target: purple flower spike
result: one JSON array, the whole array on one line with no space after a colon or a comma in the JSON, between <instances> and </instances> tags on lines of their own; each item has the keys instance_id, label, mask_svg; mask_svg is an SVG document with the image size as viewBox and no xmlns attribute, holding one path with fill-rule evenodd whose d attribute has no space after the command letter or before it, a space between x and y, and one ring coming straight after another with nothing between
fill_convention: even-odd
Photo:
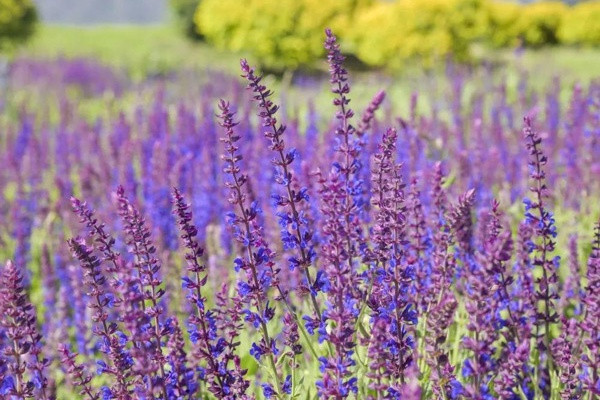
<instances>
[{"instance_id":1,"label":"purple flower spike","mask_svg":"<svg viewBox=\"0 0 600 400\"><path fill-rule=\"evenodd\" d=\"M431 378L433 390L437 398L454 398L450 395L453 389L451 384L456 380L454 369L450 363L449 358L449 350L446 343L447 339L448 329L453 322L454 314L458 305L457 301L453 294L449 293L445 293L438 303L433 307L429 313L427 321L427 328L425 360L431 368L432 372Z\"/></svg>"},{"instance_id":2,"label":"purple flower spike","mask_svg":"<svg viewBox=\"0 0 600 400\"><path fill-rule=\"evenodd\" d=\"M242 59L241 64L243 75L249 82L248 89L252 90L254 100L258 103L259 109L258 115L262 120L264 135L270 142L269 149L277 154L272 161L277 170L275 180L283 189L283 194L277 193L271 194L275 204L281 210L278 212L279 224L282 228L281 233L285 248L295 250L296 254L290 258L290 269L300 268L304 275L307 286L303 291L310 294L312 311L317 318L321 320L321 310L317 301L315 292L319 289L315 284L314 272L311 272L310 267L314 265L316 254L313 239L314 234L305 216L305 212L309 207L309 197L307 188L298 186L298 182L291 168L292 163L299 157L296 149L286 149L284 139L285 125L278 123L276 116L278 108L269 98L273 94L261 82L262 77L254 75L254 70ZM317 290L310 290L315 287Z\"/></svg>"},{"instance_id":3,"label":"purple flower spike","mask_svg":"<svg viewBox=\"0 0 600 400\"><path fill-rule=\"evenodd\" d=\"M508 355L508 359L500 366L498 376L494 379L496 393L503 398L514 398L519 392L519 382L523 381L522 375L524 367L528 362L529 360L530 349L529 340L526 340L521 343Z\"/></svg>"},{"instance_id":4,"label":"purple flower spike","mask_svg":"<svg viewBox=\"0 0 600 400\"><path fill-rule=\"evenodd\" d=\"M552 339L551 327L557 323L558 317L556 310L556 302L559 298L558 293L558 273L559 261L558 257L550 258L555 248L556 227L553 215L547 208L546 201L549 196L546 180L545 168L548 159L543 153L540 147L542 140L539 134L534 130L531 118L525 117L523 132L529 154L530 177L533 184L531 190L534 196L534 200L524 199L526 221L534 228L535 238L533 243L535 255L533 259L533 266L541 268L542 276L536 280L536 289L537 310L535 323L536 327L536 334L539 339L540 357L545 360L545 370L542 375L547 375L548 382L546 388L551 386L552 357L549 351L550 343Z\"/></svg>"},{"instance_id":5,"label":"purple flower spike","mask_svg":"<svg viewBox=\"0 0 600 400\"><path fill-rule=\"evenodd\" d=\"M3 388L3 395L19 398L38 398L42 400L50 399L48 380L46 376L46 369L49 362L41 355L41 336L38 331L37 324L36 312L30 301L23 285L23 277L20 270L9 260L3 269L0 278L0 330L6 337L6 346L3 350L3 355L6 359L8 375L1 384Z\"/></svg>"},{"instance_id":6,"label":"purple flower spike","mask_svg":"<svg viewBox=\"0 0 600 400\"><path fill-rule=\"evenodd\" d=\"M413 338L410 327L417 322L416 310L409 300L408 293L414 277L414 269L406 263L405 256L407 215L404 200L404 184L400 173L401 165L393 164L396 151L397 132L393 129L388 129L384 136L378 152L374 158L374 168L372 172L372 180L373 194L372 203L376 211L375 225L372 229L372 240L374 248L370 251L372 290L367 300L367 304L372 310L371 316L372 326L371 339L369 343L369 357L372 361L368 375L373 381L372 388L379 391L388 391L392 388L400 386L405 380L405 372L412 362L413 357L412 350Z\"/></svg>"},{"instance_id":7,"label":"purple flower spike","mask_svg":"<svg viewBox=\"0 0 600 400\"><path fill-rule=\"evenodd\" d=\"M375 113L379 108L383 102L386 96L386 92L382 90L375 95L364 112L358 125L357 130L357 136L362 137L370 128L373 120L375 116Z\"/></svg>"},{"instance_id":8,"label":"purple flower spike","mask_svg":"<svg viewBox=\"0 0 600 400\"><path fill-rule=\"evenodd\" d=\"M105 224L98 221L94 214L94 212L87 204L74 197L71 197L71 203L73 211L80 217L80 223L84 224L88 229L88 236L93 239L95 245L97 245L97 250L102 253L103 260L109 264L106 267L108 272L117 273L119 270L118 262L120 254L114 250L115 240L105 229Z\"/></svg>"},{"instance_id":9,"label":"purple flower spike","mask_svg":"<svg viewBox=\"0 0 600 400\"><path fill-rule=\"evenodd\" d=\"M578 325L576 320L572 318L570 319L562 318L561 328L561 332L560 336L552 341L551 348L555 364L559 371L559 378L562 385L561 397L565 399L577 399L582 397L582 386L580 377L582 360L580 356L576 354L578 351L577 347Z\"/></svg>"},{"instance_id":10,"label":"purple flower spike","mask_svg":"<svg viewBox=\"0 0 600 400\"><path fill-rule=\"evenodd\" d=\"M262 228L258 222L258 216L262 212L256 202L249 203L247 193L249 180L247 175L242 172L238 163L242 158L235 143L240 139L234 132L233 128L237 125L233 120L233 114L230 110L229 103L221 99L219 104L221 124L225 131L225 136L221 139L225 144L225 153L221 156L226 165L223 170L231 179L225 184L230 192L229 201L235 211L228 214L228 221L240 246L243 256L235 259L236 270L239 274L238 281L238 294L246 307L243 311L247 322L260 331L261 335L259 342L253 342L250 353L258 362L265 355L275 384L270 387L279 394L281 378L276 365L279 352L275 338L269 331L268 324L275 316L275 309L269 305L268 291L272 288L276 288L280 299L287 303L287 294L279 285L279 270L275 266L273 253L263 238Z\"/></svg>"},{"instance_id":11,"label":"purple flower spike","mask_svg":"<svg viewBox=\"0 0 600 400\"><path fill-rule=\"evenodd\" d=\"M236 347L234 340L237 336L237 332L229 337L225 334L223 326L217 326L218 315L207 307L207 300L202 291L207 281L206 267L202 263L204 250L198 242L198 230L192 221L193 217L190 207L186 202L179 190L173 188L174 211L181 233L181 238L186 250L185 257L187 264L187 271L192 275L183 277L183 287L189 291L188 297L194 309L188 320L188 330L191 338L194 343L194 356L201 360L205 361L204 372L209 391L220 398L227 398L230 394L230 387L236 382L237 378L230 365L234 358L234 351ZM186 384L189 394L193 394L193 382L189 380ZM172 351L181 352L183 349L172 349ZM179 368L184 368L183 363L179 363ZM238 331L235 326L234 331ZM171 344L177 343L172 341Z\"/></svg>"},{"instance_id":12,"label":"purple flower spike","mask_svg":"<svg viewBox=\"0 0 600 400\"><path fill-rule=\"evenodd\" d=\"M448 221L458 245L462 252L467 255L472 253L472 239L473 235L472 226L472 209L475 196L475 190L471 189L459 197L457 204L452 207L448 216Z\"/></svg>"},{"instance_id":13,"label":"purple flower spike","mask_svg":"<svg viewBox=\"0 0 600 400\"><path fill-rule=\"evenodd\" d=\"M357 257L360 249L365 247L361 225L361 221L364 217L364 187L360 172L362 166L360 157L361 151L360 141L357 137L355 128L351 124L351 120L355 113L349 107L350 100L348 96L350 92L350 88L346 69L343 66L344 57L341 53L337 39L330 29L326 29L325 49L327 50L330 75L331 90L334 95L333 105L337 107L335 135L337 144L335 148L338 156L333 165L329 180L341 182L344 195L340 207L339 214L345 234L348 238L345 251L348 255L348 264L354 269L355 257Z\"/></svg>"},{"instance_id":14,"label":"purple flower spike","mask_svg":"<svg viewBox=\"0 0 600 400\"><path fill-rule=\"evenodd\" d=\"M101 270L101 261L93 254L93 250L89 248L81 238L75 238L68 241L69 246L73 254L78 260L84 272L84 282L88 290L87 296L92 300L88 307L92 309L92 321L97 324L92 331L101 339L101 351L107 355L109 364L103 364L102 373L106 373L115 377L116 382L111 391L118 399L125 399L131 397L130 384L132 373L133 359L126 349L127 337L122 333L117 331L117 323L109 321L109 313L115 301L114 296L106 291L106 279Z\"/></svg>"},{"instance_id":15,"label":"purple flower spike","mask_svg":"<svg viewBox=\"0 0 600 400\"><path fill-rule=\"evenodd\" d=\"M67 375L72 379L74 385L80 389L80 395L84 396L89 400L99 400L100 396L91 386L92 376L85 372L85 367L77 363L75 359L77 355L70 352L67 346L62 343L59 347L59 352L61 355L61 362L66 368Z\"/></svg>"},{"instance_id":16,"label":"purple flower spike","mask_svg":"<svg viewBox=\"0 0 600 400\"><path fill-rule=\"evenodd\" d=\"M592 249L588 263L587 278L587 285L584 294L583 300L585 307L584 319L581 323L581 327L584 336L583 343L587 349L589 356L584 356L584 363L588 372L584 379L584 386L586 390L600 396L600 388L598 384L600 377L600 343L598 339L600 336L600 220L595 225Z\"/></svg>"},{"instance_id":17,"label":"purple flower spike","mask_svg":"<svg viewBox=\"0 0 600 400\"><path fill-rule=\"evenodd\" d=\"M161 287L162 282L159 276L161 265L155 254L156 249L151 240L151 234L144 218L139 211L129 200L125 195L123 187L119 187L116 193L118 203L119 213L127 236L127 243L131 248L135 257L134 266L137 272L141 291L144 297L141 303L142 309L149 322L143 329L143 340L150 345L151 362L150 369L150 376L152 391L157 390L167 397L165 365L166 359L162 349L165 345L170 332L165 326L161 318L164 313L164 307L159 303L165 292Z\"/></svg>"}]
</instances>

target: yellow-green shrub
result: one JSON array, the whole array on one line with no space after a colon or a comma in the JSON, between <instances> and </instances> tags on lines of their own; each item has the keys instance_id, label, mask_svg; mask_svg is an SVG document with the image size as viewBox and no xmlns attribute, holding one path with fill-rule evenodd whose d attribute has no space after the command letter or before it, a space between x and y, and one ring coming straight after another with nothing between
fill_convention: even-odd
<instances>
[{"instance_id":1,"label":"yellow-green shrub","mask_svg":"<svg viewBox=\"0 0 600 400\"><path fill-rule=\"evenodd\" d=\"M194 18L199 31L210 41L221 48L238 51L242 50L250 52L264 65L276 69L291 68L312 63L323 54L323 46L324 28L329 26L339 33L347 29L355 11L370 4L372 0L245 0L242 7L239 0L202 0Z\"/></svg>"},{"instance_id":2,"label":"yellow-green shrub","mask_svg":"<svg viewBox=\"0 0 600 400\"><path fill-rule=\"evenodd\" d=\"M348 38L353 42L357 57L369 65L399 67L407 60L417 59L426 65L449 55L459 59L468 59L469 43L484 33L486 20L482 0L400 0L393 2L379 2L358 16L354 28L348 32Z\"/></svg>"},{"instance_id":3,"label":"yellow-green shrub","mask_svg":"<svg viewBox=\"0 0 600 400\"><path fill-rule=\"evenodd\" d=\"M562 42L568 44L600 45L600 1L591 1L581 3L571 8L565 17L562 25L559 31L559 37Z\"/></svg>"},{"instance_id":4,"label":"yellow-green shrub","mask_svg":"<svg viewBox=\"0 0 600 400\"><path fill-rule=\"evenodd\" d=\"M564 43L600 45L600 0L591 1L570 7L557 0L545 1L523 4L515 1L489 0L245 0L202 0L195 15L195 26L213 43L222 48L252 53L264 66L276 69L292 68L313 63L323 55L323 27L331 27L341 39L344 51L355 55L367 65L396 68L403 65L408 60L418 60L425 65L431 65L449 55L461 61L468 59L471 43L481 40L494 47L510 47L519 45L534 47Z\"/></svg>"},{"instance_id":5,"label":"yellow-green shrub","mask_svg":"<svg viewBox=\"0 0 600 400\"><path fill-rule=\"evenodd\" d=\"M35 7L31 0L0 0L0 48L22 41L30 37L33 32L34 26L37 20L37 15Z\"/></svg>"},{"instance_id":6,"label":"yellow-green shrub","mask_svg":"<svg viewBox=\"0 0 600 400\"><path fill-rule=\"evenodd\" d=\"M520 19L523 6L513 2L495 1L487 5L487 9L489 17L489 29L486 35L487 40L492 46L497 47L514 46L520 43L520 39L522 35Z\"/></svg>"},{"instance_id":7,"label":"yellow-green shrub","mask_svg":"<svg viewBox=\"0 0 600 400\"><path fill-rule=\"evenodd\" d=\"M522 4L499 1L493 1L488 5L489 18L489 39L491 44L496 47L514 46L521 44L530 47L539 47L545 45L558 44L558 33L564 17L570 11L569 7L559 1L545 1L528 4Z\"/></svg>"},{"instance_id":8,"label":"yellow-green shrub","mask_svg":"<svg viewBox=\"0 0 600 400\"><path fill-rule=\"evenodd\" d=\"M524 31L524 38L525 44L534 47L545 45L558 44L558 32L564 17L569 11L569 7L559 1L544 1L530 4L525 6L523 14L527 28Z\"/></svg>"}]
</instances>

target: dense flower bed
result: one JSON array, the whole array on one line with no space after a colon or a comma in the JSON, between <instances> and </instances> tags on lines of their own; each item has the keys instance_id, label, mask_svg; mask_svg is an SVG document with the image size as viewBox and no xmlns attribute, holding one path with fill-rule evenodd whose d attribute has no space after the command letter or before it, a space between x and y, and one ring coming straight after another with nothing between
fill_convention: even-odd
<instances>
[{"instance_id":1,"label":"dense flower bed","mask_svg":"<svg viewBox=\"0 0 600 400\"><path fill-rule=\"evenodd\" d=\"M427 112L419 111L416 93L405 116L397 118L379 91L360 116L352 111L349 79L335 36L328 30L325 41L335 115L326 128L313 104L306 113L282 112L259 74L244 59L240 64L247 91L239 91L236 79L216 75L190 96L173 99L164 82L151 87L159 93L145 106L118 108L119 100L104 98L105 118L89 122L75 112L71 89L84 85L75 98L95 92L73 73L46 91L59 97L59 109L50 108L51 99L37 105L34 114L3 103L0 184L4 197L0 211L2 254L11 260L0 268L0 399L38 398L135 399L311 399L592 398L600 393L600 227L597 202L600 168L600 85L576 86L565 112L556 86L540 98L523 85L512 101L503 86L480 88L466 107L462 97L467 77L459 71L449 71L452 95L441 110L434 101ZM121 78L100 68L106 87L129 92ZM9 79L26 87L28 76L15 65ZM93 66L80 62L72 67L94 72ZM147 87L135 88L142 99ZM213 104L213 96L229 98Z\"/></svg>"}]
</instances>

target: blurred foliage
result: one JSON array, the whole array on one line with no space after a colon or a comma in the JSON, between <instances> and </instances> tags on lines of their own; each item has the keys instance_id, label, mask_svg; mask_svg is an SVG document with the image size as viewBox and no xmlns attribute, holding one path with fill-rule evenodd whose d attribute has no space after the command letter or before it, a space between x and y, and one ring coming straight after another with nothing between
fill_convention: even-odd
<instances>
[{"instance_id":1,"label":"blurred foliage","mask_svg":"<svg viewBox=\"0 0 600 400\"><path fill-rule=\"evenodd\" d=\"M323 53L322 45L323 29L327 26L332 28L342 40L343 50L370 66L397 69L416 59L426 67L450 56L460 61L471 59L471 47L476 42L494 48L523 46L533 48L561 44L600 45L600 0L590 1L571 6L559 1L541 1L525 4L507 1L487 0L343 0L330 1L310 0L248 0L242 8L237 0L203 0L198 7L194 19L196 29L219 48L236 51L244 50L255 56L265 67L276 70L312 65Z\"/></svg>"},{"instance_id":2,"label":"blurred foliage","mask_svg":"<svg viewBox=\"0 0 600 400\"><path fill-rule=\"evenodd\" d=\"M238 0L203 0L198 7L195 17L195 21L199 30L209 40L220 48L236 51L245 50L253 54L263 66L275 70L310 65L323 54L323 32L326 27L330 27L339 33L349 30L355 14L373 3L373 0L340 0L334 1L312 0L247 0L241 8Z\"/></svg>"},{"instance_id":3,"label":"blurred foliage","mask_svg":"<svg viewBox=\"0 0 600 400\"><path fill-rule=\"evenodd\" d=\"M195 12L199 4L198 0L168 0L177 20L178 25L187 38L195 40L202 39L202 35L198 32L195 25L194 18Z\"/></svg>"},{"instance_id":4,"label":"blurred foliage","mask_svg":"<svg viewBox=\"0 0 600 400\"><path fill-rule=\"evenodd\" d=\"M559 1L545 1L524 5L507 2L491 2L488 6L489 23L487 39L495 47L502 47L522 45L535 48L540 46L558 44L558 32L563 18L569 11L568 6Z\"/></svg>"},{"instance_id":5,"label":"blurred foliage","mask_svg":"<svg viewBox=\"0 0 600 400\"><path fill-rule=\"evenodd\" d=\"M359 16L355 26L347 32L342 32L341 35L353 42L357 57L368 65L395 67L401 66L408 60L419 59L425 66L431 66L436 60L451 55L461 61L469 58L469 43L484 33L486 19L482 10L483 0L409 0L411 1L380 2Z\"/></svg>"},{"instance_id":6,"label":"blurred foliage","mask_svg":"<svg viewBox=\"0 0 600 400\"><path fill-rule=\"evenodd\" d=\"M574 44L590 46L596 46L600 45L600 1L591 1L580 3L575 6L564 16L563 21L558 33L561 42L567 44Z\"/></svg>"},{"instance_id":7,"label":"blurred foliage","mask_svg":"<svg viewBox=\"0 0 600 400\"><path fill-rule=\"evenodd\" d=\"M31 0L0 0L0 48L3 49L22 42L29 38L33 34L35 25L37 21L37 14L35 6Z\"/></svg>"}]
</instances>

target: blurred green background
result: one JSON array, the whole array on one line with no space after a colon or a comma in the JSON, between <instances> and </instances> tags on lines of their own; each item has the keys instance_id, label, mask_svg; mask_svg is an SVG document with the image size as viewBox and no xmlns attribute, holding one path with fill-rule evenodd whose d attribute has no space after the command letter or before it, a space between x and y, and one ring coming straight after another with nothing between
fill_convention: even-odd
<instances>
[{"instance_id":1,"label":"blurred green background","mask_svg":"<svg viewBox=\"0 0 600 400\"><path fill-rule=\"evenodd\" d=\"M297 74L314 74L324 71L322 42L324 27L332 27L339 37L353 69L358 72L375 72L397 77L420 73L435 73L449 59L477 67L482 65L509 66L517 62L545 81L553 76L576 77L582 82L593 78L600 63L600 0L572 2L548 1L527 2L483 0L121 0L0 0L0 49L5 57L30 56L37 57L88 56L125 69L134 77L141 78L183 68L209 68L237 71L237 59L243 55L278 77L293 72Z\"/></svg>"}]
</instances>

